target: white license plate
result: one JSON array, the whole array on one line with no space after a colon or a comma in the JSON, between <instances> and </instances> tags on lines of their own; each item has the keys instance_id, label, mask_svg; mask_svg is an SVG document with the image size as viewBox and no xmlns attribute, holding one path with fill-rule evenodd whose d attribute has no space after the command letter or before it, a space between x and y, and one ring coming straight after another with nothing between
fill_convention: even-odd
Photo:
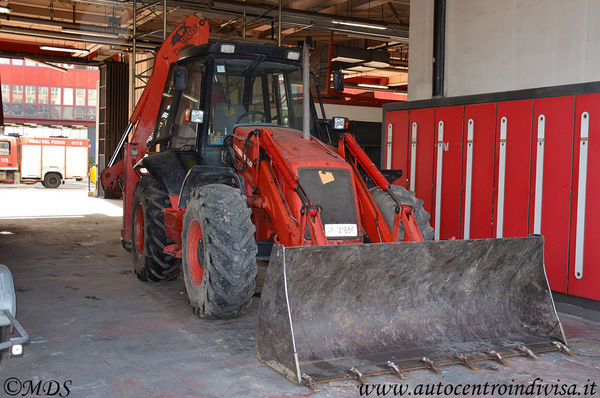
<instances>
[{"instance_id":1,"label":"white license plate","mask_svg":"<svg viewBox=\"0 0 600 398\"><path fill-rule=\"evenodd\" d=\"M327 238L344 237L355 237L358 235L357 230L357 224L325 224L325 235Z\"/></svg>"}]
</instances>

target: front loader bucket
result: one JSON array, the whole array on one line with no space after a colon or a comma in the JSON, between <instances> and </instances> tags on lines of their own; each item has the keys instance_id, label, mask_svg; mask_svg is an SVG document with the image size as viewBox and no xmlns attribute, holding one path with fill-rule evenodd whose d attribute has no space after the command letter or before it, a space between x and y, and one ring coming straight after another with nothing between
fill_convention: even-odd
<instances>
[{"instance_id":1,"label":"front loader bucket","mask_svg":"<svg viewBox=\"0 0 600 398\"><path fill-rule=\"evenodd\" d=\"M535 353L566 348L561 343L566 343L561 325L556 313L544 270L543 236L522 238L429 242L419 242L326 246L284 247L279 245L273 249L260 301L257 342L259 359L297 383L325 382L351 377L365 383L367 376L392 373L402 376L402 371L429 368L438 372L441 365L460 364L474 368L473 360L492 359L506 364L505 357L525 354L535 359Z\"/></svg>"}]
</instances>

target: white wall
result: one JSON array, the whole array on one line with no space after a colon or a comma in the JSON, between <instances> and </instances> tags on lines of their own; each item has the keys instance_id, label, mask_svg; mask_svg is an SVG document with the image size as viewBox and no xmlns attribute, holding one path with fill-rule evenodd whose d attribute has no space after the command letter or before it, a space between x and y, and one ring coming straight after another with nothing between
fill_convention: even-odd
<instances>
[{"instance_id":1,"label":"white wall","mask_svg":"<svg viewBox=\"0 0 600 398\"><path fill-rule=\"evenodd\" d=\"M330 104L325 103L324 105L326 117L330 118L335 116L340 117L346 117L353 121L376 122L382 122L382 107L372 107L348 105ZM320 106L316 106L318 116L321 117Z\"/></svg>"},{"instance_id":2,"label":"white wall","mask_svg":"<svg viewBox=\"0 0 600 398\"><path fill-rule=\"evenodd\" d=\"M600 79L600 0L447 0L445 79L445 96L454 96L596 81ZM424 14L420 0L412 0L411 5L411 28L409 64L409 99L424 98L419 90L427 84L431 85L431 73L412 73L431 67L420 53L425 50L432 55L432 49L422 39L413 37L413 23L422 26L433 18L433 7ZM413 87L418 92L414 95L410 95ZM432 95L429 89L428 99Z\"/></svg>"},{"instance_id":3,"label":"white wall","mask_svg":"<svg viewBox=\"0 0 600 398\"><path fill-rule=\"evenodd\" d=\"M408 101L431 98L432 94L433 50L433 34L434 0L410 0L410 7L409 39L408 96Z\"/></svg>"}]
</instances>

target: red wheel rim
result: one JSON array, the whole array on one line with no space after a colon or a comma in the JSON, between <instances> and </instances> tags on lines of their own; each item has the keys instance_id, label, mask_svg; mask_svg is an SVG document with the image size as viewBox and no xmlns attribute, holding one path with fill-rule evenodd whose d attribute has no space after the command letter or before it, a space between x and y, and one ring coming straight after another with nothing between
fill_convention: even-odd
<instances>
[{"instance_id":1,"label":"red wheel rim","mask_svg":"<svg viewBox=\"0 0 600 398\"><path fill-rule=\"evenodd\" d=\"M134 241L136 252L138 256L142 255L144 247L144 235L143 231L144 227L144 214L142 205L139 202L136 206L135 214L134 227Z\"/></svg>"},{"instance_id":2,"label":"red wheel rim","mask_svg":"<svg viewBox=\"0 0 600 398\"><path fill-rule=\"evenodd\" d=\"M200 255L201 256L205 255L203 249L201 248L203 235L200 225L197 221L193 221L188 230L188 236L186 244L186 261L191 281L194 286L198 286L202 282L204 270L201 265Z\"/></svg>"}]
</instances>

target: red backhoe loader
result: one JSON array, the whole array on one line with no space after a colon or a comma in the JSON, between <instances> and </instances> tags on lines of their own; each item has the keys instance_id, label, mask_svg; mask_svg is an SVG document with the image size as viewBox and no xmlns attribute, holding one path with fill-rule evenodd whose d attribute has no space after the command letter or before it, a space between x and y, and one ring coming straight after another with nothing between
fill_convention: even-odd
<instances>
[{"instance_id":1,"label":"red backhoe loader","mask_svg":"<svg viewBox=\"0 0 600 398\"><path fill-rule=\"evenodd\" d=\"M506 364L506 357L567 349L543 268L543 237L434 242L428 214L414 193L390 184L347 131L346 118L318 119L310 92L307 42L301 49L222 41L207 45L208 25L190 16L166 41L157 54L153 75L134 113L122 143L132 131L134 135L125 146L124 161L104 170L101 181L106 190L121 191L125 201L122 234L126 247L130 243L135 272L140 280L157 281L174 279L182 267L187 294L194 313L203 318L231 318L248 310L255 290L257 260L270 261L259 304L257 347L259 359L291 380L318 389L318 383L350 377L364 383L369 375L394 374L402 377L405 370L428 368L438 372L441 365L460 364L474 368L472 361L487 358ZM154 154L147 149L158 146Z\"/></svg>"}]
</instances>

